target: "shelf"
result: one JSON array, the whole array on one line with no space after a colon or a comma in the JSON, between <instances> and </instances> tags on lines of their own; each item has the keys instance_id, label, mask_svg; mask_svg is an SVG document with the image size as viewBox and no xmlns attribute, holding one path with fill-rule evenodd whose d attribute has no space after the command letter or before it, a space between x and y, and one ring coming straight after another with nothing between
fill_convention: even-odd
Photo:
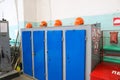
<instances>
[{"instance_id":1,"label":"shelf","mask_svg":"<svg viewBox=\"0 0 120 80\"><path fill-rule=\"evenodd\" d=\"M103 61L116 63L120 63L120 57L108 56L104 56L103 59Z\"/></svg>"},{"instance_id":2,"label":"shelf","mask_svg":"<svg viewBox=\"0 0 120 80\"><path fill-rule=\"evenodd\" d=\"M104 46L103 49L105 50L116 51L120 51L120 47L114 46Z\"/></svg>"}]
</instances>

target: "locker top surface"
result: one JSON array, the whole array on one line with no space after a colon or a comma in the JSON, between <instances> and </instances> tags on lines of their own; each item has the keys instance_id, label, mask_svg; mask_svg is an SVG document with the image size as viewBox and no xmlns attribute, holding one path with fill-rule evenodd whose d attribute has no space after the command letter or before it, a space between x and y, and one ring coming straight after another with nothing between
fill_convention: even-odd
<instances>
[{"instance_id":1,"label":"locker top surface","mask_svg":"<svg viewBox=\"0 0 120 80\"><path fill-rule=\"evenodd\" d=\"M83 30L88 30L86 29L91 30L92 27L100 27L100 26L99 22L98 24L84 25L77 26L71 25L73 26L65 26L53 27L55 26L41 28L40 27L28 28L30 29L26 28L22 28L21 31L37 31L46 30L44 31L49 30L80 30L78 29Z\"/></svg>"}]
</instances>

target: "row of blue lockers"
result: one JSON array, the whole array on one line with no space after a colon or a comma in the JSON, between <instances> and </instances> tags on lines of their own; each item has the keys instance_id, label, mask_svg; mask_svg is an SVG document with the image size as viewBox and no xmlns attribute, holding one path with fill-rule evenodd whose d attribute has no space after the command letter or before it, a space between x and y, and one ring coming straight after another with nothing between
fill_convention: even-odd
<instances>
[{"instance_id":1,"label":"row of blue lockers","mask_svg":"<svg viewBox=\"0 0 120 80\"><path fill-rule=\"evenodd\" d=\"M38 80L85 80L85 68L86 44L86 39L85 41L86 35L86 30L66 30L64 34L62 30L49 30L51 31L38 30L32 31L22 31L22 47L23 65L23 70L24 74L26 74ZM65 66L65 70L64 68Z\"/></svg>"}]
</instances>

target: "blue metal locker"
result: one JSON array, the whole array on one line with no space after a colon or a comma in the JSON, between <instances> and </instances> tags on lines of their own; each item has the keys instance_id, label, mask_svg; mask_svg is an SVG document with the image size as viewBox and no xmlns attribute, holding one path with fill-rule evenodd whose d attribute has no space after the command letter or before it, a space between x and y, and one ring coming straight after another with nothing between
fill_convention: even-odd
<instances>
[{"instance_id":1,"label":"blue metal locker","mask_svg":"<svg viewBox=\"0 0 120 80\"><path fill-rule=\"evenodd\" d=\"M31 39L31 32L29 31L23 31L22 34L22 44L23 58L23 72L28 75L32 76L33 75L32 72L32 52Z\"/></svg>"},{"instance_id":2,"label":"blue metal locker","mask_svg":"<svg viewBox=\"0 0 120 80\"><path fill-rule=\"evenodd\" d=\"M63 52L62 47L62 31L48 31L47 34L47 42L48 56L48 80L62 80L62 50Z\"/></svg>"},{"instance_id":3,"label":"blue metal locker","mask_svg":"<svg viewBox=\"0 0 120 80\"><path fill-rule=\"evenodd\" d=\"M84 30L67 30L65 35L66 37L66 42L65 40L66 44L66 80L85 80L85 58L86 54L85 56L86 50L86 43L85 39L86 35L86 31Z\"/></svg>"},{"instance_id":4,"label":"blue metal locker","mask_svg":"<svg viewBox=\"0 0 120 80\"><path fill-rule=\"evenodd\" d=\"M34 72L35 78L37 78L39 80L45 80L45 53L44 55L45 51L44 38L44 31L34 31L33 34L33 43L34 47L33 45L34 49Z\"/></svg>"}]
</instances>

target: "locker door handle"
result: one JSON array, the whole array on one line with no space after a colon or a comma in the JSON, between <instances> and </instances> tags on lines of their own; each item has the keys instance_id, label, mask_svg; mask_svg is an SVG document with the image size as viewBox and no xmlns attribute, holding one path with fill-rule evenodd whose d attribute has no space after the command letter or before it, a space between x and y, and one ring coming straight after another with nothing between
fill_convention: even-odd
<instances>
[{"instance_id":1,"label":"locker door handle","mask_svg":"<svg viewBox=\"0 0 120 80\"><path fill-rule=\"evenodd\" d=\"M36 56L36 53L33 53L33 56Z\"/></svg>"}]
</instances>

